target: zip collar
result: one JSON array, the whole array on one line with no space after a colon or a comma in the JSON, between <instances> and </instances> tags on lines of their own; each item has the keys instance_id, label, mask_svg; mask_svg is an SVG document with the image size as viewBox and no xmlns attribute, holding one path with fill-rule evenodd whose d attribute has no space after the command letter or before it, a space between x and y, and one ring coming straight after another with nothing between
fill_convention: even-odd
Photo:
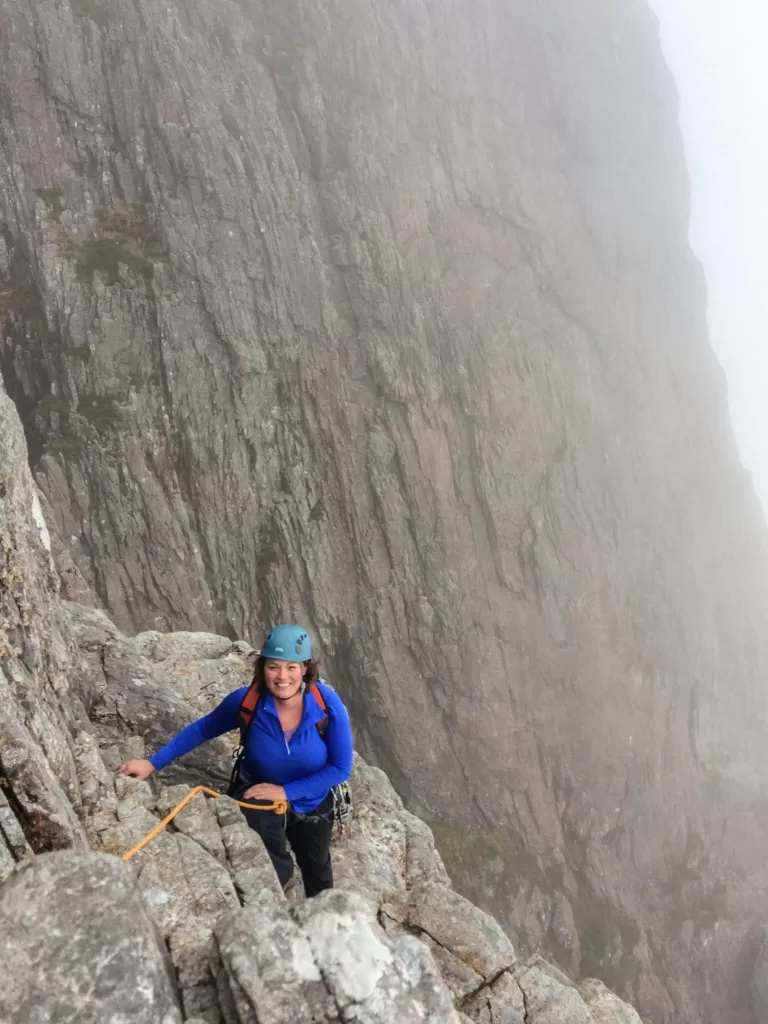
<instances>
[{"instance_id":1,"label":"zip collar","mask_svg":"<svg viewBox=\"0 0 768 1024\"><path fill-rule=\"evenodd\" d=\"M323 711L318 703L307 690L303 695L303 705L302 716L296 729L296 733L303 731L306 726L315 726L327 715L327 711ZM259 703L264 713L269 715L279 723L279 718L274 697L275 696L268 690L266 695Z\"/></svg>"}]
</instances>

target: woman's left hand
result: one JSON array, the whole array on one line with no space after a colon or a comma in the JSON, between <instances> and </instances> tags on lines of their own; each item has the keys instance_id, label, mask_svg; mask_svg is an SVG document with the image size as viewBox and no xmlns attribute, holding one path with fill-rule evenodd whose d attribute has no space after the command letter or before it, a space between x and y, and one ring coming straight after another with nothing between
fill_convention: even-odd
<instances>
[{"instance_id":1,"label":"woman's left hand","mask_svg":"<svg viewBox=\"0 0 768 1024\"><path fill-rule=\"evenodd\" d=\"M274 802L287 800L285 791L282 786L266 783L262 783L249 787L243 794L242 799L246 801L250 799L256 801Z\"/></svg>"}]
</instances>

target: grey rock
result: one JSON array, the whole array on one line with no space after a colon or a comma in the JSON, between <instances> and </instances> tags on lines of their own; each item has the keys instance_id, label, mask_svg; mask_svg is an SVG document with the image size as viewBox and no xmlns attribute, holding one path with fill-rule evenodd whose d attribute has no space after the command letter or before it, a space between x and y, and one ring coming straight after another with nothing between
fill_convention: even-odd
<instances>
[{"instance_id":1,"label":"grey rock","mask_svg":"<svg viewBox=\"0 0 768 1024\"><path fill-rule=\"evenodd\" d=\"M227 868L211 856L202 845L186 835L166 830L135 856L134 862L145 905L168 944L178 980L185 1014L204 1014L216 1024L221 1020L216 980L219 964L211 938L213 929L220 918L239 904L234 882ZM147 819L140 824L135 810L131 818L131 840L139 833L146 834L158 820L140 807Z\"/></svg>"},{"instance_id":2,"label":"grey rock","mask_svg":"<svg viewBox=\"0 0 768 1024\"><path fill-rule=\"evenodd\" d=\"M366 763L357 751L354 758L353 780L356 796L356 805L368 807L373 811L385 815L395 816L404 810L403 803L386 774L381 769Z\"/></svg>"},{"instance_id":3,"label":"grey rock","mask_svg":"<svg viewBox=\"0 0 768 1024\"><path fill-rule=\"evenodd\" d=\"M230 826L238 826L244 824L244 817L241 809L237 802L227 795L223 795L213 803L213 808L215 812L219 826L224 829Z\"/></svg>"},{"instance_id":4,"label":"grey rock","mask_svg":"<svg viewBox=\"0 0 768 1024\"><path fill-rule=\"evenodd\" d=\"M171 633L160 633L156 631L150 631L138 634L134 639L138 651L154 663L162 663L165 670L175 667L180 660L185 661L188 667L190 662L216 660L228 654L233 647L232 642L216 634L182 631Z\"/></svg>"},{"instance_id":5,"label":"grey rock","mask_svg":"<svg viewBox=\"0 0 768 1024\"><path fill-rule=\"evenodd\" d=\"M576 988L567 978L536 956L524 965L520 965L513 970L512 975L523 996L526 1024L594 1024L591 1014Z\"/></svg>"},{"instance_id":6,"label":"grey rock","mask_svg":"<svg viewBox=\"0 0 768 1024\"><path fill-rule=\"evenodd\" d=\"M756 943L757 951L750 981L750 993L756 1016L760 1019L768 1018L768 928L762 928Z\"/></svg>"},{"instance_id":7,"label":"grey rock","mask_svg":"<svg viewBox=\"0 0 768 1024\"><path fill-rule=\"evenodd\" d=\"M441 975L454 999L460 1001L465 999L480 988L485 979L483 975L446 947L435 941L427 933L421 932L418 937L430 951L440 971Z\"/></svg>"},{"instance_id":8,"label":"grey rock","mask_svg":"<svg viewBox=\"0 0 768 1024\"><path fill-rule=\"evenodd\" d=\"M284 894L268 854L259 836L250 829L240 815L240 821L230 824L222 825L221 834L230 871L241 903L246 906L257 900L263 905L270 899L279 904L285 901Z\"/></svg>"},{"instance_id":9,"label":"grey rock","mask_svg":"<svg viewBox=\"0 0 768 1024\"><path fill-rule=\"evenodd\" d=\"M51 555L51 541L28 465L23 432L14 407L0 384L0 739L0 773L6 793L3 830L10 844L5 847L15 859L31 850L38 852L72 846L85 849L86 837L78 816L80 796L71 738L79 723L69 684L74 657L58 599L58 581ZM26 836L23 844L18 837L19 828Z\"/></svg>"},{"instance_id":10,"label":"grey rock","mask_svg":"<svg viewBox=\"0 0 768 1024\"><path fill-rule=\"evenodd\" d=\"M238 648L225 639L203 634L199 642L186 633L178 643L154 633L132 638L124 636L101 611L71 603L64 606L71 631L86 669L79 686L86 688L89 713L102 747L117 742L116 764L132 756L142 757L158 749L189 722L210 710L232 690L250 680L252 667L249 649ZM163 781L195 781L222 790L226 785L231 767L232 742L222 738L205 745L165 771ZM131 733L142 736L146 749L133 753L126 749L125 742Z\"/></svg>"},{"instance_id":11,"label":"grey rock","mask_svg":"<svg viewBox=\"0 0 768 1024\"><path fill-rule=\"evenodd\" d=\"M450 880L441 857L436 848L433 833L423 821L414 815L404 811L403 816L406 826L406 864L405 873L407 886L411 888L422 882L432 882L450 887Z\"/></svg>"},{"instance_id":12,"label":"grey rock","mask_svg":"<svg viewBox=\"0 0 768 1024\"><path fill-rule=\"evenodd\" d=\"M3 673L0 668L0 734L3 740L0 767L12 791L21 816L21 822L30 844L37 852L74 846L84 849L86 844L84 832L59 778L55 774L41 747L25 723L18 704L14 700ZM67 734L62 730L62 738Z\"/></svg>"},{"instance_id":13,"label":"grey rock","mask_svg":"<svg viewBox=\"0 0 768 1024\"><path fill-rule=\"evenodd\" d=\"M482 988L469 1000L464 1003L467 1019L480 1024L531 1024L526 1015L527 1011L523 992L510 973L505 971L490 985Z\"/></svg>"},{"instance_id":14,"label":"grey rock","mask_svg":"<svg viewBox=\"0 0 768 1024\"><path fill-rule=\"evenodd\" d=\"M329 891L299 905L293 913L308 937L311 948L324 980L332 994L343 1018L363 1024L428 1021L432 1024L454 1024L456 1015L447 992L434 963L423 945L410 938L390 939L379 926L368 904L353 892Z\"/></svg>"},{"instance_id":15,"label":"grey rock","mask_svg":"<svg viewBox=\"0 0 768 1024\"><path fill-rule=\"evenodd\" d=\"M209 1024L219 1024L223 1020L215 978L221 966L210 926L187 919L183 928L179 928L170 935L168 944L180 993L185 1019L199 1014Z\"/></svg>"},{"instance_id":16,"label":"grey rock","mask_svg":"<svg viewBox=\"0 0 768 1024\"><path fill-rule=\"evenodd\" d=\"M338 883L347 889L353 889L375 903L404 900L407 890L421 881L433 881L443 884L450 884L431 831L420 819L406 811L386 775L380 770L366 764L357 754L351 783L355 812L354 826L349 836L335 847L334 870Z\"/></svg>"},{"instance_id":17,"label":"grey rock","mask_svg":"<svg viewBox=\"0 0 768 1024\"><path fill-rule=\"evenodd\" d=\"M207 924L211 928L223 913L239 904L232 880L226 868L211 857L200 845L183 835L166 833L164 843L156 840L137 855L138 878L141 887L150 887L153 894L162 891L169 896L168 905L172 915L166 920L164 931L169 934L188 919Z\"/></svg>"},{"instance_id":18,"label":"grey rock","mask_svg":"<svg viewBox=\"0 0 768 1024\"><path fill-rule=\"evenodd\" d=\"M516 960L515 952L509 939L496 921L453 890L434 882L428 882L418 886L411 892L408 922L411 927L424 932L484 979L489 979L502 970L512 966Z\"/></svg>"},{"instance_id":19,"label":"grey rock","mask_svg":"<svg viewBox=\"0 0 768 1024\"><path fill-rule=\"evenodd\" d=\"M407 828L399 816L382 816L356 812L355 824L348 839L334 847L334 877L347 889L356 888L360 894L366 896L375 903L398 896L405 897L406 887Z\"/></svg>"},{"instance_id":20,"label":"grey rock","mask_svg":"<svg viewBox=\"0 0 768 1024\"><path fill-rule=\"evenodd\" d=\"M116 782L121 783L122 779L117 780L107 769L95 739L90 733L82 732L76 738L73 745L83 812L91 819L102 810L116 811L118 796L116 792Z\"/></svg>"},{"instance_id":21,"label":"grey rock","mask_svg":"<svg viewBox=\"0 0 768 1024\"><path fill-rule=\"evenodd\" d=\"M271 904L265 908L252 906L225 917L216 928L216 939L226 978L238 1015L237 1020L243 1024L293 1024L297 1021L304 1020L325 1024L338 1019L334 1000L325 985L308 939L286 911Z\"/></svg>"},{"instance_id":22,"label":"grey rock","mask_svg":"<svg viewBox=\"0 0 768 1024\"><path fill-rule=\"evenodd\" d=\"M0 834L3 840L0 849L7 851L10 861L6 860L5 863L13 864L26 858L34 855L20 822L14 813L4 792L0 791Z\"/></svg>"},{"instance_id":23,"label":"grey rock","mask_svg":"<svg viewBox=\"0 0 768 1024\"><path fill-rule=\"evenodd\" d=\"M642 1024L639 1016L633 1008L621 1000L600 981L596 979L588 979L578 984L578 990L581 996L589 1010L595 1024Z\"/></svg>"},{"instance_id":24,"label":"grey rock","mask_svg":"<svg viewBox=\"0 0 768 1024\"><path fill-rule=\"evenodd\" d=\"M116 859L93 853L62 852L44 855L17 869L0 889L0 959L5 979L0 989L0 1019L9 1024L39 1024L70 1021L80 1024L181 1024L181 1016L160 941L144 909L129 871Z\"/></svg>"},{"instance_id":25,"label":"grey rock","mask_svg":"<svg viewBox=\"0 0 768 1024\"><path fill-rule=\"evenodd\" d=\"M174 828L195 841L215 859L222 863L226 863L227 857L219 826L219 822L211 802L199 793L177 813L173 820ZM174 809L189 792L191 787L181 785L164 787L156 802L157 813L163 818Z\"/></svg>"},{"instance_id":26,"label":"grey rock","mask_svg":"<svg viewBox=\"0 0 768 1024\"><path fill-rule=\"evenodd\" d=\"M13 855L12 851L6 843L4 836L0 836L0 866L0 884L12 873L16 865L18 858Z\"/></svg>"}]
</instances>

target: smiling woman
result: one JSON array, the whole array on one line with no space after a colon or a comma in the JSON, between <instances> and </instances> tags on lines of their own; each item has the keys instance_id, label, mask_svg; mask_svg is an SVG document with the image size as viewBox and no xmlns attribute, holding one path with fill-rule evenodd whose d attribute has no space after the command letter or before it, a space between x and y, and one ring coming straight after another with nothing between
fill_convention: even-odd
<instances>
[{"instance_id":1,"label":"smiling woman","mask_svg":"<svg viewBox=\"0 0 768 1024\"><path fill-rule=\"evenodd\" d=\"M317 663L312 659L312 646L308 631L296 625L280 625L268 632L256 664L252 685L232 692L211 713L190 724L148 760L128 761L118 772L144 779L207 741L241 726L243 751L232 795L242 800L271 802L282 800L290 802L287 814L278 816L269 811L242 809L249 826L260 834L284 889L293 879L293 861L286 848L289 842L301 872L307 897L333 886L330 846L333 823L332 788L349 779L352 768L352 736L347 710L335 690L318 679Z\"/></svg>"}]
</instances>

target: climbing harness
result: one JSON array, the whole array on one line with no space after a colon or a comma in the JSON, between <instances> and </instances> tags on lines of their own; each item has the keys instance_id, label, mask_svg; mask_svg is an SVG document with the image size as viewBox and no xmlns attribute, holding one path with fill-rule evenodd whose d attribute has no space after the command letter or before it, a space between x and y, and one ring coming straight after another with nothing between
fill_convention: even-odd
<instances>
[{"instance_id":1,"label":"climbing harness","mask_svg":"<svg viewBox=\"0 0 768 1024\"><path fill-rule=\"evenodd\" d=\"M345 836L349 830L353 809L350 791L347 782L336 785L332 788L333 800L333 820L337 829L337 835L340 839Z\"/></svg>"},{"instance_id":2,"label":"climbing harness","mask_svg":"<svg viewBox=\"0 0 768 1024\"><path fill-rule=\"evenodd\" d=\"M196 794L201 792L216 798L226 795L201 785L192 789L160 823L156 826L138 843L122 856L122 860L128 861L163 830L179 812ZM288 806L286 801L276 801L272 803L265 803L257 804L236 801L241 808L270 811L280 816L287 812Z\"/></svg>"}]
</instances>

